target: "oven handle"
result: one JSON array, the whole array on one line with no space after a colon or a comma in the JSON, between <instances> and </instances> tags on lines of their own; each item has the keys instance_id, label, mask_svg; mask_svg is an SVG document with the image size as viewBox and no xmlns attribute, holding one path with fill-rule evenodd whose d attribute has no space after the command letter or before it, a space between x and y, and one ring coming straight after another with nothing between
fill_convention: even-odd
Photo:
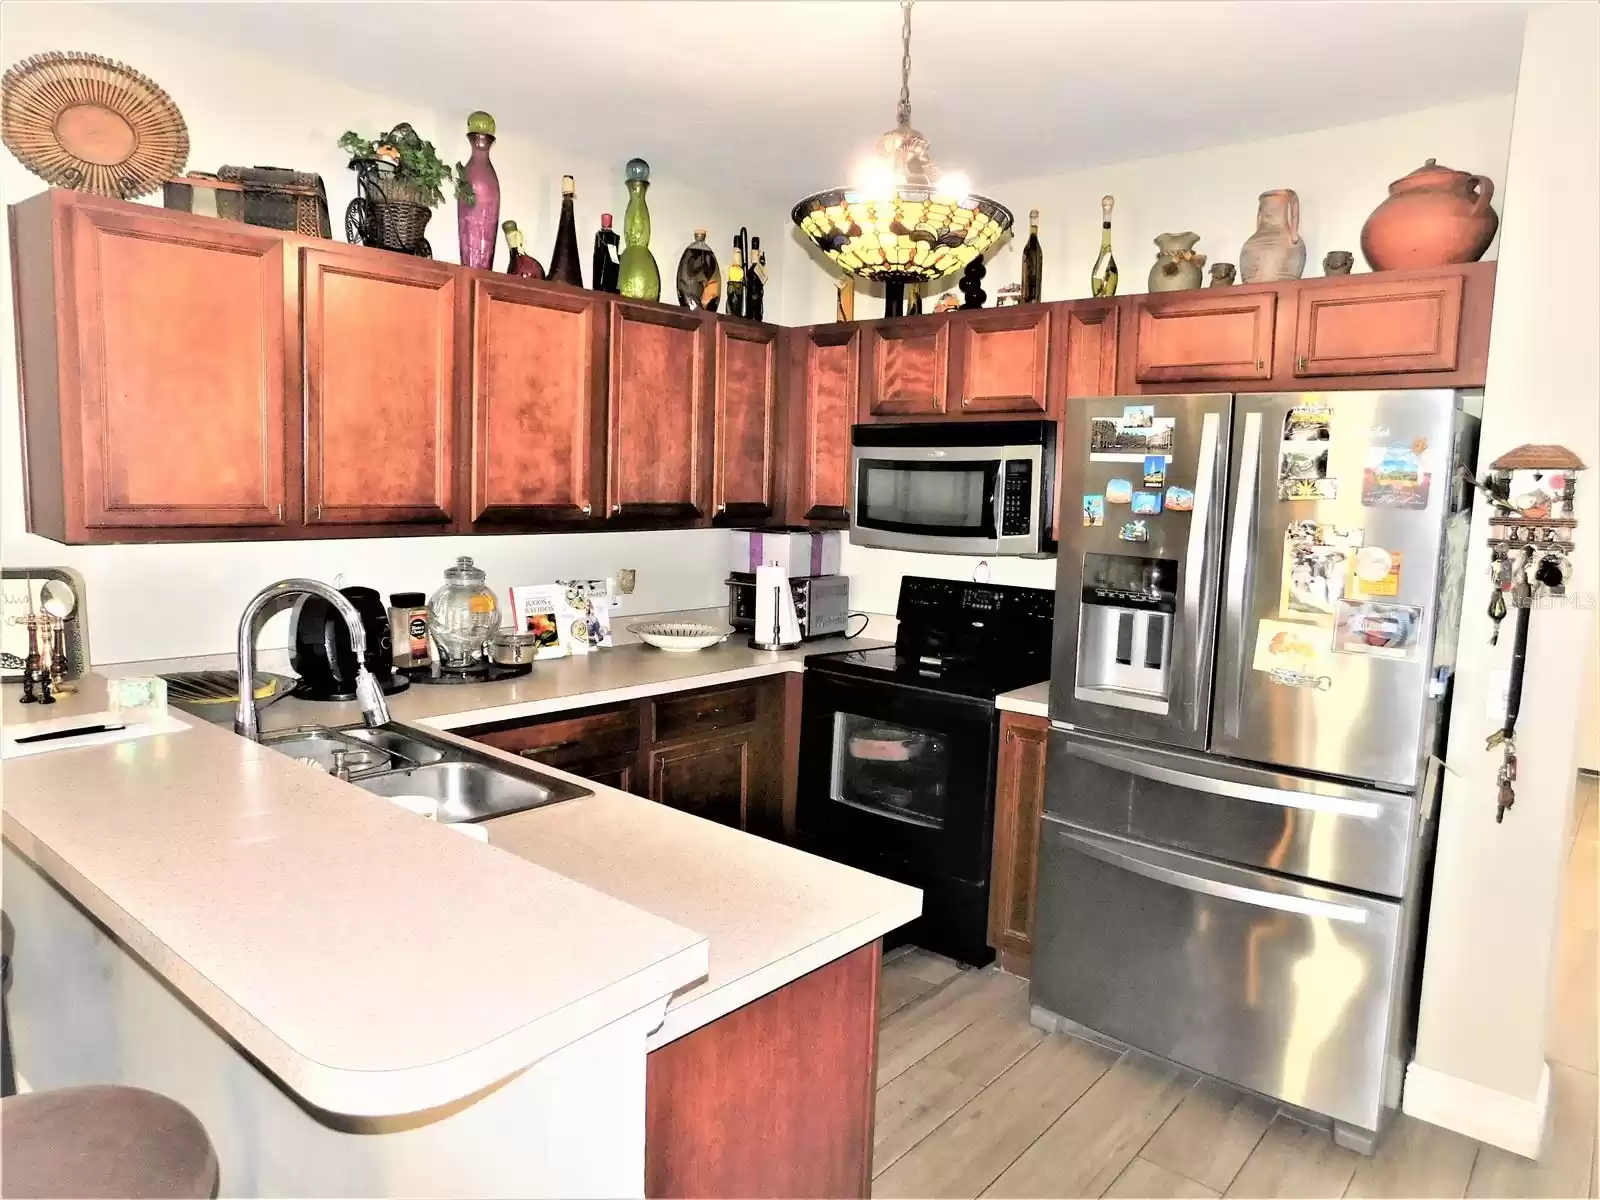
<instances>
[{"instance_id":1,"label":"oven handle","mask_svg":"<svg viewBox=\"0 0 1600 1200\"><path fill-rule=\"evenodd\" d=\"M941 822L928 819L919 819L908 814L899 813L886 809L872 806L834 794L829 797L833 802L848 806L875 816L885 818L921 828L937 830L943 827Z\"/></svg>"},{"instance_id":2,"label":"oven handle","mask_svg":"<svg viewBox=\"0 0 1600 1200\"><path fill-rule=\"evenodd\" d=\"M1360 925L1367 922L1369 914L1365 908L1297 895L1291 895L1245 887L1204 876L1181 871L1154 862L1095 837L1065 829L1052 822L1055 833L1078 852L1112 866L1160 883L1196 893L1243 903L1262 908Z\"/></svg>"},{"instance_id":3,"label":"oven handle","mask_svg":"<svg viewBox=\"0 0 1600 1200\"><path fill-rule=\"evenodd\" d=\"M1322 811L1369 820L1381 818L1385 813L1382 803L1323 792L1280 789L1191 773L1148 760L1135 754L1069 740L1064 745L1068 754L1105 767L1161 783L1230 798L1313 811Z\"/></svg>"}]
</instances>

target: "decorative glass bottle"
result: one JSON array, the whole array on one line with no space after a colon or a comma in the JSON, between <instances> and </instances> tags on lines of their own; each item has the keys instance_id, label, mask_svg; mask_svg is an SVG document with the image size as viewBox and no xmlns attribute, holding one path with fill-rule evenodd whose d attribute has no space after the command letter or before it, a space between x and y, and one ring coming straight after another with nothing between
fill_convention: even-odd
<instances>
[{"instance_id":1,"label":"decorative glass bottle","mask_svg":"<svg viewBox=\"0 0 1600 1200\"><path fill-rule=\"evenodd\" d=\"M562 178L562 199L556 239L546 277L551 280L577 287L583 286L574 217L574 204L575 184L572 176L565 174Z\"/></svg>"},{"instance_id":2,"label":"decorative glass bottle","mask_svg":"<svg viewBox=\"0 0 1600 1200\"><path fill-rule=\"evenodd\" d=\"M1116 295L1118 280L1118 270L1111 246L1111 216L1115 197L1107 195L1102 198L1103 217L1100 249L1091 273L1091 294L1100 299Z\"/></svg>"},{"instance_id":3,"label":"decorative glass bottle","mask_svg":"<svg viewBox=\"0 0 1600 1200\"><path fill-rule=\"evenodd\" d=\"M760 239L757 235L750 240L750 252L746 271L745 290L745 315L749 320L760 321L764 320L764 292L766 277L763 253L760 246Z\"/></svg>"},{"instance_id":4,"label":"decorative glass bottle","mask_svg":"<svg viewBox=\"0 0 1600 1200\"><path fill-rule=\"evenodd\" d=\"M495 140L495 122L490 114L478 110L468 117L467 135L472 148L468 163L456 166L465 186L458 188L458 228L461 264L469 267L491 269L494 261L497 235L499 227L500 187L496 171L489 157L490 148Z\"/></svg>"},{"instance_id":5,"label":"decorative glass bottle","mask_svg":"<svg viewBox=\"0 0 1600 1200\"><path fill-rule=\"evenodd\" d=\"M724 310L730 316L743 317L745 313L745 275L740 240L737 234L733 240L732 254L728 268Z\"/></svg>"},{"instance_id":6,"label":"decorative glass bottle","mask_svg":"<svg viewBox=\"0 0 1600 1200\"><path fill-rule=\"evenodd\" d=\"M1042 299L1042 281L1043 259L1038 233L1039 210L1034 209L1029 212L1030 233L1022 255L1022 303L1039 303Z\"/></svg>"},{"instance_id":7,"label":"decorative glass bottle","mask_svg":"<svg viewBox=\"0 0 1600 1200\"><path fill-rule=\"evenodd\" d=\"M502 227L508 247L508 264L506 270L507 275L538 280L546 277L539 261L526 253L524 237L514 220L504 221Z\"/></svg>"},{"instance_id":8,"label":"decorative glass bottle","mask_svg":"<svg viewBox=\"0 0 1600 1200\"><path fill-rule=\"evenodd\" d=\"M618 280L620 261L620 238L613 228L613 217L611 213L601 213L601 228L595 234L591 283L593 290L615 294L619 291Z\"/></svg>"},{"instance_id":9,"label":"decorative glass bottle","mask_svg":"<svg viewBox=\"0 0 1600 1200\"><path fill-rule=\"evenodd\" d=\"M715 312L720 302L720 267L714 252L705 240L707 231L703 229L695 229L694 239L681 255L676 274L676 285L679 303L683 307Z\"/></svg>"},{"instance_id":10,"label":"decorative glass bottle","mask_svg":"<svg viewBox=\"0 0 1600 1200\"><path fill-rule=\"evenodd\" d=\"M660 279L658 267L649 246L651 223L646 201L650 170L646 160L634 157L626 166L626 186L630 196L624 218L624 233L625 245L621 255L618 283L620 294L632 299L660 300Z\"/></svg>"}]
</instances>

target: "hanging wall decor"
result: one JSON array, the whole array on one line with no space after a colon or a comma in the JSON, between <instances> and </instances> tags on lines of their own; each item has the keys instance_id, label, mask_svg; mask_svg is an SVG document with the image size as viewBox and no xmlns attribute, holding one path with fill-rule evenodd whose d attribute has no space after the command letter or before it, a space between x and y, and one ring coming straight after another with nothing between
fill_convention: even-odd
<instances>
[{"instance_id":1,"label":"hanging wall decor","mask_svg":"<svg viewBox=\"0 0 1600 1200\"><path fill-rule=\"evenodd\" d=\"M128 200L154 191L169 179L182 175L189 148L188 127L166 91L132 68L97 55L76 52L50 52L23 59L0 76L0 138L25 167L49 184Z\"/></svg>"}]
</instances>

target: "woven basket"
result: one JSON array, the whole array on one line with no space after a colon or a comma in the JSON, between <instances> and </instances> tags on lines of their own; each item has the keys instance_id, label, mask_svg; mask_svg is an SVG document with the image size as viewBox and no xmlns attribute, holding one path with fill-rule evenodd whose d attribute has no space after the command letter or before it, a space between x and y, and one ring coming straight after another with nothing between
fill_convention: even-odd
<instances>
[{"instance_id":1,"label":"woven basket","mask_svg":"<svg viewBox=\"0 0 1600 1200\"><path fill-rule=\"evenodd\" d=\"M393 205L421 206L431 209L433 198L429 191L411 179L388 174L376 173L371 180L374 199Z\"/></svg>"},{"instance_id":2,"label":"woven basket","mask_svg":"<svg viewBox=\"0 0 1600 1200\"><path fill-rule=\"evenodd\" d=\"M372 232L381 248L411 252L424 240L426 228L432 215L432 209L427 204L396 202L374 199L370 202L374 219Z\"/></svg>"}]
</instances>

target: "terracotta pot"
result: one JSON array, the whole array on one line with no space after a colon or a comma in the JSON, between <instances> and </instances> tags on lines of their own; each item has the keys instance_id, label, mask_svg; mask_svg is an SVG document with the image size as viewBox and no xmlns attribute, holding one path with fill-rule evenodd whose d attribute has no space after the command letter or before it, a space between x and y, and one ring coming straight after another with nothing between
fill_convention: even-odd
<instances>
[{"instance_id":1,"label":"terracotta pot","mask_svg":"<svg viewBox=\"0 0 1600 1200\"><path fill-rule=\"evenodd\" d=\"M1280 189L1261 193L1258 199L1257 229L1243 245L1239 259L1240 277L1247 284L1300 279L1306 259L1306 246L1299 234L1299 198L1293 189Z\"/></svg>"},{"instance_id":2,"label":"terracotta pot","mask_svg":"<svg viewBox=\"0 0 1600 1200\"><path fill-rule=\"evenodd\" d=\"M1430 157L1423 166L1389 185L1389 197L1369 216L1360 236L1362 253L1374 270L1417 269L1477 261L1487 249L1498 227L1498 216L1490 205L1494 189L1491 179L1443 167Z\"/></svg>"}]
</instances>

